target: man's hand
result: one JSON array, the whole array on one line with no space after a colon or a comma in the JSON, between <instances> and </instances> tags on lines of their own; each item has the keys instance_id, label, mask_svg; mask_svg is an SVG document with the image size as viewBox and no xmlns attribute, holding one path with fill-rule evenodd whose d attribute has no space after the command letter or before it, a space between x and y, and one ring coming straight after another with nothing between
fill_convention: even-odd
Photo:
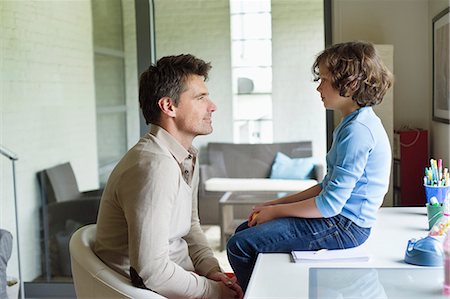
<instances>
[{"instance_id":1,"label":"man's hand","mask_svg":"<svg viewBox=\"0 0 450 299\"><path fill-rule=\"evenodd\" d=\"M221 272L215 272L210 274L206 277L208 278L215 281L221 282L228 288L232 290L235 294L234 298L241 299L243 298L243 292L240 286L238 285L236 277L229 278L227 275ZM229 294L229 290L225 292Z\"/></svg>"}]
</instances>

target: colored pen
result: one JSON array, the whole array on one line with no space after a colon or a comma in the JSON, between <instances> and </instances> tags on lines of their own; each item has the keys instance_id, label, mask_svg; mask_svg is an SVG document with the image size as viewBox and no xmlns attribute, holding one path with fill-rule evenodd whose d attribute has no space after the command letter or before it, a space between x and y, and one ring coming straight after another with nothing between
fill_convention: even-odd
<instances>
[{"instance_id":1,"label":"colored pen","mask_svg":"<svg viewBox=\"0 0 450 299\"><path fill-rule=\"evenodd\" d=\"M429 185L432 185L433 183L432 169L430 168L429 167L428 171Z\"/></svg>"},{"instance_id":2,"label":"colored pen","mask_svg":"<svg viewBox=\"0 0 450 299\"><path fill-rule=\"evenodd\" d=\"M435 182L438 187L439 184L439 176L437 164L437 160L433 160L433 167L435 174Z\"/></svg>"},{"instance_id":3,"label":"colored pen","mask_svg":"<svg viewBox=\"0 0 450 299\"><path fill-rule=\"evenodd\" d=\"M435 178L434 165L434 159L430 159L430 167L429 169L431 170L432 180L432 184L435 181L436 177Z\"/></svg>"},{"instance_id":4,"label":"colored pen","mask_svg":"<svg viewBox=\"0 0 450 299\"><path fill-rule=\"evenodd\" d=\"M430 167L425 167L423 181L424 185L441 187L446 186L450 186L450 173L449 168L445 167L445 169L442 164L442 159L437 159L437 160L430 158Z\"/></svg>"},{"instance_id":5,"label":"colored pen","mask_svg":"<svg viewBox=\"0 0 450 299\"><path fill-rule=\"evenodd\" d=\"M433 160L433 164L434 168L433 166L435 173L435 177L436 185L439 185L439 176L438 172L437 161L435 160Z\"/></svg>"}]
</instances>

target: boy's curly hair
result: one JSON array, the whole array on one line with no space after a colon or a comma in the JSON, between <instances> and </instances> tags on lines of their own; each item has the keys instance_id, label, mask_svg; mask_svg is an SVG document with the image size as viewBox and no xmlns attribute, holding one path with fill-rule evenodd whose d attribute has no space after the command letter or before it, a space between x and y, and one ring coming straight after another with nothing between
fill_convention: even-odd
<instances>
[{"instance_id":1,"label":"boy's curly hair","mask_svg":"<svg viewBox=\"0 0 450 299\"><path fill-rule=\"evenodd\" d=\"M312 69L314 77L314 81L320 80L319 73L319 65L326 67L330 73L332 86L339 91L340 96L352 96L352 98L360 107L377 105L382 101L384 96L393 83L393 75L387 68L377 53L373 44L361 41L355 41L332 45L319 54L314 63Z\"/></svg>"}]
</instances>

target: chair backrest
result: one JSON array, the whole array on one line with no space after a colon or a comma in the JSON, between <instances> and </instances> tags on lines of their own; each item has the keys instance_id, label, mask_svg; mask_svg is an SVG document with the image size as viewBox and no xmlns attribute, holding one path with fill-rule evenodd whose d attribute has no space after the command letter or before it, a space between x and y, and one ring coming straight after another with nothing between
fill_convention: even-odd
<instances>
[{"instance_id":1,"label":"chair backrest","mask_svg":"<svg viewBox=\"0 0 450 299\"><path fill-rule=\"evenodd\" d=\"M12 234L8 231L0 229L0 298L7 298L7 287L6 272L7 264L12 252Z\"/></svg>"},{"instance_id":2,"label":"chair backrest","mask_svg":"<svg viewBox=\"0 0 450 299\"><path fill-rule=\"evenodd\" d=\"M71 277L69 249L69 241L72 234L78 227L96 222L102 190L93 190L82 192L79 191L77 181L70 162L66 162L53 167L41 170L37 174L38 182L41 189L41 223L43 230L41 244L43 251L43 271L48 281L54 276L58 276Z\"/></svg>"},{"instance_id":3,"label":"chair backrest","mask_svg":"<svg viewBox=\"0 0 450 299\"><path fill-rule=\"evenodd\" d=\"M53 192L55 202L61 202L69 200L78 198L81 196L81 192L79 190L75 175L72 168L70 162L66 162L44 170L50 184L50 188L53 190L47 190ZM52 201L49 197L50 203Z\"/></svg>"},{"instance_id":4,"label":"chair backrest","mask_svg":"<svg viewBox=\"0 0 450 299\"><path fill-rule=\"evenodd\" d=\"M141 289L133 286L128 278L122 275L110 268L102 261L97 257L93 250L96 234L96 225L92 224L79 228L72 236L70 242L70 249L72 273L77 298L160 298L165 298L158 294L149 290Z\"/></svg>"}]
</instances>

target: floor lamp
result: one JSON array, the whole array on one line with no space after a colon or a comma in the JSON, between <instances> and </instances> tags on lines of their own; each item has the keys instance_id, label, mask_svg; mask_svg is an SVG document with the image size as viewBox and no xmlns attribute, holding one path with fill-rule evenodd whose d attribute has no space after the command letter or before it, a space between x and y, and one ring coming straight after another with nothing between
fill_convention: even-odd
<instances>
[{"instance_id":1,"label":"floor lamp","mask_svg":"<svg viewBox=\"0 0 450 299\"><path fill-rule=\"evenodd\" d=\"M19 235L18 214L17 196L16 181L15 163L18 159L17 155L9 150L5 148L0 145L0 154L10 159L12 163L13 185L14 198L15 214L16 235L16 239L18 258L18 267L19 277L20 289L21 299L24 299L25 297L24 283L22 277L21 265L20 258Z\"/></svg>"}]
</instances>

